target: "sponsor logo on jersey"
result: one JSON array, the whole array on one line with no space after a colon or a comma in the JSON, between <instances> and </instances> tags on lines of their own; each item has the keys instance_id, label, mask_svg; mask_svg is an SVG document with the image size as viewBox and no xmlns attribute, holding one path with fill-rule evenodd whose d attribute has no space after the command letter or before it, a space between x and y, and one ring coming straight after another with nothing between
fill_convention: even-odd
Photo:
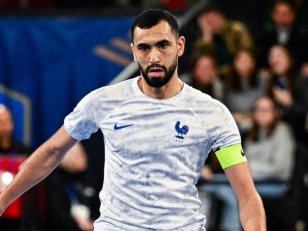
<instances>
[{"instance_id":1,"label":"sponsor logo on jersey","mask_svg":"<svg viewBox=\"0 0 308 231\"><path fill-rule=\"evenodd\" d=\"M114 126L114 130L118 130L129 127L134 125L134 124L120 125L119 126L117 122Z\"/></svg>"}]
</instances>

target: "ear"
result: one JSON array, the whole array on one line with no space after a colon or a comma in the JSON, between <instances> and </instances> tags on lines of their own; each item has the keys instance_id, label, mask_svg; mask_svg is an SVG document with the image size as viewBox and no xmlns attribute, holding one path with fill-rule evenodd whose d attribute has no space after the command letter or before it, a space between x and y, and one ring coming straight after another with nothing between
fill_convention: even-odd
<instances>
[{"instance_id":1,"label":"ear","mask_svg":"<svg viewBox=\"0 0 308 231\"><path fill-rule=\"evenodd\" d=\"M184 52L185 48L185 38L184 36L180 36L178 39L178 45L177 43L178 51L178 56L182 56Z\"/></svg>"},{"instance_id":2,"label":"ear","mask_svg":"<svg viewBox=\"0 0 308 231\"><path fill-rule=\"evenodd\" d=\"M135 54L135 48L133 43L130 43L130 46L133 54L134 60L135 61L137 61Z\"/></svg>"}]
</instances>

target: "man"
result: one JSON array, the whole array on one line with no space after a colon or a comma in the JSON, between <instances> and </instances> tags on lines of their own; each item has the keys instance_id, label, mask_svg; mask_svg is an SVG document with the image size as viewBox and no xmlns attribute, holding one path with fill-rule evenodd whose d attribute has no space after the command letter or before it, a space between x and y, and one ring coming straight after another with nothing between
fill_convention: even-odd
<instances>
[{"instance_id":1,"label":"man","mask_svg":"<svg viewBox=\"0 0 308 231\"><path fill-rule=\"evenodd\" d=\"M0 104L0 153L3 154L26 154L30 152L30 149L24 145L18 142L13 138L14 124L12 114L9 108L2 104Z\"/></svg>"},{"instance_id":2,"label":"man","mask_svg":"<svg viewBox=\"0 0 308 231\"><path fill-rule=\"evenodd\" d=\"M95 90L85 97L65 119L64 124L50 139L38 148L24 165L15 180L0 197L0 208L2 212L12 201L47 175L60 163L66 152L80 140L85 139L100 128L103 132L106 146L105 153L105 178L103 188L100 194L101 204L101 215L94 224L95 230L204 230L205 217L199 212L200 202L195 185L198 179L207 154L211 149L215 149L238 197L242 224L245 230L265 230L265 217L262 203L253 183L245 157L241 154L240 137L234 121L224 106L217 101L185 84L178 78L177 69L178 57L183 54L185 39L178 34L178 25L174 16L164 10L147 10L135 19L131 27L133 56L140 68L141 76L120 83Z\"/></svg>"},{"instance_id":3,"label":"man","mask_svg":"<svg viewBox=\"0 0 308 231\"><path fill-rule=\"evenodd\" d=\"M265 28L258 39L257 44L259 48L259 61L261 66L266 66L268 53L270 49L273 45L279 44L287 47L292 53L295 59L296 66L301 67L302 64L308 62L307 52L306 52L308 45L308 38L307 29L303 27L298 24L296 7L290 1L284 0L279 0L274 3L271 13L271 17L272 23L271 27Z\"/></svg>"},{"instance_id":4,"label":"man","mask_svg":"<svg viewBox=\"0 0 308 231\"><path fill-rule=\"evenodd\" d=\"M3 176L7 175L14 176L19 166L25 158L24 156L30 154L30 148L15 140L13 136L14 128L14 122L11 110L5 105L0 103L0 164L0 195L2 191L2 188L6 186ZM27 208L26 204L28 203L30 205L33 201L31 197L28 196L23 198L23 203L21 203L21 200L16 201L6 212L0 219L0 230L20 230L25 227L29 225L28 218L24 215L27 213L22 211Z\"/></svg>"}]
</instances>

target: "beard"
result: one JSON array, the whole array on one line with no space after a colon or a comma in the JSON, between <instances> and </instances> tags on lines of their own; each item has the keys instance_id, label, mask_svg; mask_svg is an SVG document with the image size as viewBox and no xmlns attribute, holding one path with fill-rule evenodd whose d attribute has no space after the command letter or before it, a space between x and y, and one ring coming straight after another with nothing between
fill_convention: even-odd
<instances>
[{"instance_id":1,"label":"beard","mask_svg":"<svg viewBox=\"0 0 308 231\"><path fill-rule=\"evenodd\" d=\"M170 66L169 68L168 68L163 65L157 64L153 64L149 66L145 69L144 70L138 62L138 64L140 71L145 80L148 85L155 88L159 88L167 84L170 80L175 72L176 69L178 64L177 61L177 57ZM155 67L163 69L164 73L164 76L159 78L150 78L148 74L151 68L155 68Z\"/></svg>"}]
</instances>

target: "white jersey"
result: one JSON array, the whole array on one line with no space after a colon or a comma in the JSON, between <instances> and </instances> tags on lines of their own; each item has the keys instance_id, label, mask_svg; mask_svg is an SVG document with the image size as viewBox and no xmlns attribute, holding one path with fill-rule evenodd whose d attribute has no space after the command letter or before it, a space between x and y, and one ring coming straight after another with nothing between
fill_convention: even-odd
<instances>
[{"instance_id":1,"label":"white jersey","mask_svg":"<svg viewBox=\"0 0 308 231\"><path fill-rule=\"evenodd\" d=\"M101 202L100 217L94 222L95 230L119 230L123 231L154 230L205 230L205 217L199 211L201 204L198 195L196 184L208 153L212 149L233 145L241 142L237 127L230 113L223 104L203 93L185 84L181 92L172 98L162 100L150 98L142 93L137 84L138 78L134 78L114 85L103 87L92 92L82 99L73 112L66 117L64 125L68 133L75 139L80 140L89 138L91 134L101 129L104 135L105 147L105 159L104 182L100 197Z\"/></svg>"}]
</instances>

